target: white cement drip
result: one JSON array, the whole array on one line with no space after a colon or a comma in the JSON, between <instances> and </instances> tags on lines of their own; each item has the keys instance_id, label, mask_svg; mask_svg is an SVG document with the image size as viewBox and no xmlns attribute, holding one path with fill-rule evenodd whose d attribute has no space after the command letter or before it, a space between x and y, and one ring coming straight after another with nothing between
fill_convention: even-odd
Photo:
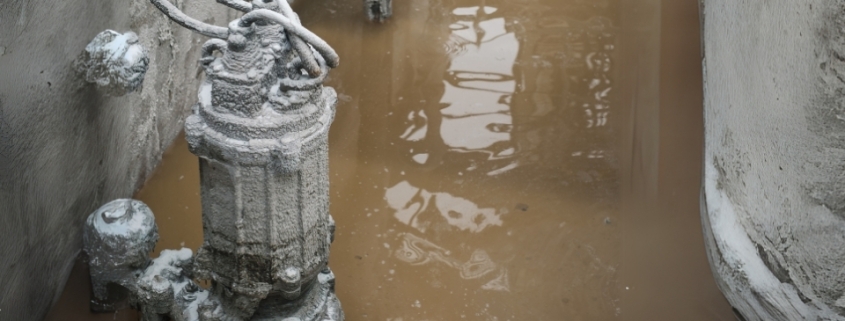
<instances>
[{"instance_id":1,"label":"white cement drip","mask_svg":"<svg viewBox=\"0 0 845 321\"><path fill-rule=\"evenodd\" d=\"M734 287L735 283L727 282L731 292L745 298L742 303L732 299L731 293L726 294L734 306L747 304L757 315L743 315L750 320L815 320L821 316L831 317L836 314L825 306L809 305L803 302L796 289L792 284L782 283L765 264L758 254L754 243L749 237L737 216L734 205L724 191L717 188L720 176L711 158L707 158L705 166L704 178L705 202L713 236L719 252L727 267L735 282L747 282L748 288ZM842 316L826 320L845 320ZM770 307L776 307L775 311Z\"/></svg>"}]
</instances>

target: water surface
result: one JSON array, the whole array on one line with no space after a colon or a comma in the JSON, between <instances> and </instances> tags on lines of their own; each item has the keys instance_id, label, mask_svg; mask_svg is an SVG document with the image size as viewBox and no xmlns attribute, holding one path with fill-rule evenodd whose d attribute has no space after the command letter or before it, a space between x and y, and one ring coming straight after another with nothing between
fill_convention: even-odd
<instances>
[{"instance_id":1,"label":"water surface","mask_svg":"<svg viewBox=\"0 0 845 321\"><path fill-rule=\"evenodd\" d=\"M337 90L340 100L330 137L331 211L338 225L330 263L337 277L337 291L348 320L729 320L733 318L708 269L701 239L697 202L700 167L700 67L694 50L664 48L698 48L696 3L642 6L611 0L394 0L394 17L384 25L365 22L360 0L298 2L297 9L306 26L329 42L342 57L341 67L331 72L328 84ZM158 171L136 197L146 202L155 213L162 237L155 251L183 246L196 249L202 242L197 161L180 136ZM78 266L58 307L47 320L65 320L64 313L85 313L84 263ZM662 40L660 21L641 24L648 17L660 17L660 10L673 10L664 17ZM137 315L123 311L99 318L133 320ZM666 26L684 26L667 33Z\"/></svg>"}]
</instances>

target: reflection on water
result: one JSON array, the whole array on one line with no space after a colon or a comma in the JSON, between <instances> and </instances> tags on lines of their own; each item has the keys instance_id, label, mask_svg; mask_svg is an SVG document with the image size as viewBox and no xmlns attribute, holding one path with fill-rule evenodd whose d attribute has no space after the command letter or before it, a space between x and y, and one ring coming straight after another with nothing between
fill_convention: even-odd
<instances>
[{"instance_id":1,"label":"reflection on water","mask_svg":"<svg viewBox=\"0 0 845 321\"><path fill-rule=\"evenodd\" d=\"M394 217L402 223L413 227L421 232L425 232L426 228L439 219L457 228L471 232L479 232L488 226L493 225L502 226L502 221L500 217L502 213L497 214L494 208L480 208L472 202L466 199L453 196L448 193L433 193L411 186L407 181L403 181L386 190L385 197L389 207L395 211ZM429 207L431 200L441 216L426 217L423 215ZM506 208L502 212L507 213Z\"/></svg>"},{"instance_id":2,"label":"reflection on water","mask_svg":"<svg viewBox=\"0 0 845 321\"><path fill-rule=\"evenodd\" d=\"M464 50L450 54L451 61L445 73L443 84L445 88L442 96L439 100L441 122L439 132L444 144L452 151L487 151L491 157L500 157L504 154L513 155L512 137L513 121L509 102L515 92L516 86L513 73L513 67L519 51L519 44L514 33L506 30L505 19L501 17L490 17L487 13L495 13L497 9L489 6L481 7L459 7L453 10L450 41L462 46Z\"/></svg>"},{"instance_id":3,"label":"reflection on water","mask_svg":"<svg viewBox=\"0 0 845 321\"><path fill-rule=\"evenodd\" d=\"M613 24L614 8L609 2L566 5L544 5L547 1L503 2L500 11L491 0L454 2L455 8L444 7L430 8L419 35L410 37L430 40L397 49L392 66L408 72L393 88L389 126L403 126L395 144L406 151L411 160L421 165L442 164L448 154L461 154L466 171L482 170L488 175L497 175L538 161L540 156L557 153L530 153L534 150L557 143L556 148L570 149L571 157L604 158L609 137L601 130L607 125L610 112L611 72L611 55L614 49ZM547 139L551 134L560 134L560 138Z\"/></svg>"},{"instance_id":4,"label":"reflection on water","mask_svg":"<svg viewBox=\"0 0 845 321\"><path fill-rule=\"evenodd\" d=\"M422 265L434 261L444 264L459 271L461 278L466 279L477 279L490 274L494 275L488 282L481 286L481 289L497 291L509 291L507 270L495 264L484 250L478 249L472 252L471 256L467 262L462 262L449 256L451 252L440 247L426 240L409 233L400 233L401 243L401 248L395 252L395 257L399 260L406 262L412 265ZM441 287L443 284L435 284L434 287Z\"/></svg>"}]
</instances>

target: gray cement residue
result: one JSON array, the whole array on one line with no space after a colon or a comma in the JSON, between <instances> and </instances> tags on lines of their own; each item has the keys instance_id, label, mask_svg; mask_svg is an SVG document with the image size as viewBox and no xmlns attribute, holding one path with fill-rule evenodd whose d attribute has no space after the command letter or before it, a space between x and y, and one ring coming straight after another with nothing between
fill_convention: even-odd
<instances>
[{"instance_id":1,"label":"gray cement residue","mask_svg":"<svg viewBox=\"0 0 845 321\"><path fill-rule=\"evenodd\" d=\"M138 36L133 32L121 34L112 30L107 30L98 34L87 46L78 59L74 62L74 66L87 82L96 84L110 95L121 96L141 88L149 63L147 49L139 44Z\"/></svg>"}]
</instances>

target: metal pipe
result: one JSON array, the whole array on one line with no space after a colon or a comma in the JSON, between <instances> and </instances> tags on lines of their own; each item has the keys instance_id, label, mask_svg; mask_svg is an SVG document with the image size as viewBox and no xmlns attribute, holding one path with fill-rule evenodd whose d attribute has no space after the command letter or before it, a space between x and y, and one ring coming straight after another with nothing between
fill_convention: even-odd
<instances>
[{"instance_id":1,"label":"metal pipe","mask_svg":"<svg viewBox=\"0 0 845 321\"><path fill-rule=\"evenodd\" d=\"M290 42L299 55L304 68L312 77L320 76L322 72L319 65L314 57L310 48L302 39L295 35L287 34ZM295 25L302 26L301 22L297 14L292 9L289 3L285 0L279 0L280 13L289 18Z\"/></svg>"},{"instance_id":2,"label":"metal pipe","mask_svg":"<svg viewBox=\"0 0 845 321\"><path fill-rule=\"evenodd\" d=\"M234 9L244 12L248 12L252 10L254 6L250 3L246 1L238 0L217 0L218 3L222 4Z\"/></svg>"},{"instance_id":3,"label":"metal pipe","mask_svg":"<svg viewBox=\"0 0 845 321\"><path fill-rule=\"evenodd\" d=\"M155 6L172 20L186 28L207 36L214 38L226 39L228 35L228 29L223 27L207 24L193 18L185 14L167 0L150 0L153 5Z\"/></svg>"},{"instance_id":4,"label":"metal pipe","mask_svg":"<svg viewBox=\"0 0 845 321\"><path fill-rule=\"evenodd\" d=\"M266 9L258 9L245 14L240 20L242 26L247 26L257 21L262 21L275 23L280 25L287 31L301 38L313 46L323 57L326 61L328 66L335 69L339 64L339 57L332 47L318 36L301 26L296 24L283 14Z\"/></svg>"}]
</instances>

